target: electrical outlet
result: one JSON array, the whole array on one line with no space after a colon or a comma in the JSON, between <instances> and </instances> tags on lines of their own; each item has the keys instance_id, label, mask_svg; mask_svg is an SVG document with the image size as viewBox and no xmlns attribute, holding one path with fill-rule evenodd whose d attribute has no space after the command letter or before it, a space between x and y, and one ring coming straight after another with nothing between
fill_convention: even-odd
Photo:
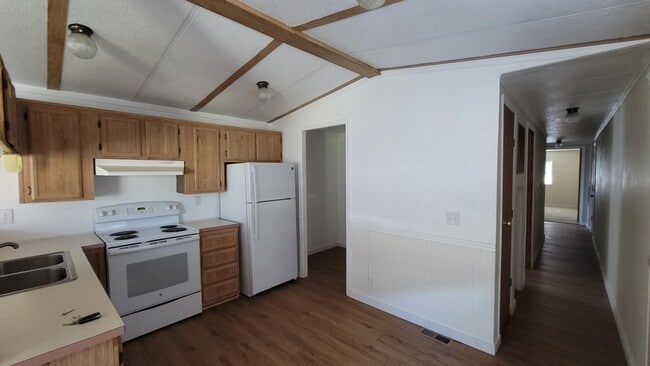
<instances>
[{"instance_id":1,"label":"electrical outlet","mask_svg":"<svg viewBox=\"0 0 650 366\"><path fill-rule=\"evenodd\" d=\"M460 212L455 212L447 211L446 214L446 224L451 225L460 225Z\"/></svg>"},{"instance_id":2,"label":"electrical outlet","mask_svg":"<svg viewBox=\"0 0 650 366\"><path fill-rule=\"evenodd\" d=\"M0 224L11 224L14 222L13 217L13 209L0 209Z\"/></svg>"},{"instance_id":3,"label":"electrical outlet","mask_svg":"<svg viewBox=\"0 0 650 366\"><path fill-rule=\"evenodd\" d=\"M195 206L200 206L201 204L201 196L196 196L194 197L195 201Z\"/></svg>"}]
</instances>

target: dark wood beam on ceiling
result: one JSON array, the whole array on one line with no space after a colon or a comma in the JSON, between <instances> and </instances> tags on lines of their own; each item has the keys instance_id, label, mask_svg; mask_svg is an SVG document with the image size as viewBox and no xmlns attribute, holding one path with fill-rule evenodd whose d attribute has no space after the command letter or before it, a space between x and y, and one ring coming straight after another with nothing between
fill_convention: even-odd
<instances>
[{"instance_id":1,"label":"dark wood beam on ceiling","mask_svg":"<svg viewBox=\"0 0 650 366\"><path fill-rule=\"evenodd\" d=\"M359 76L355 78L333 89L332 89L325 93L302 104L281 115L278 116L267 122L267 123L271 123L276 121L300 109L321 99L352 84L364 78L363 76Z\"/></svg>"},{"instance_id":2,"label":"dark wood beam on ceiling","mask_svg":"<svg viewBox=\"0 0 650 366\"><path fill-rule=\"evenodd\" d=\"M66 33L66 26L68 10L68 0L48 0L47 38L47 89L60 89L61 82Z\"/></svg>"},{"instance_id":3,"label":"dark wood beam on ceiling","mask_svg":"<svg viewBox=\"0 0 650 366\"><path fill-rule=\"evenodd\" d=\"M274 39L268 45L242 66L204 98L204 99L191 109L191 111L198 111L210 102L217 96L255 66L256 65L273 51L283 43Z\"/></svg>"},{"instance_id":4,"label":"dark wood beam on ceiling","mask_svg":"<svg viewBox=\"0 0 650 366\"><path fill-rule=\"evenodd\" d=\"M299 31L303 31L311 29L325 25L345 19L351 17L359 15L369 11L359 6L356 6L351 8L334 13L308 22L294 27L295 30ZM382 8L402 1L404 0L386 0Z\"/></svg>"},{"instance_id":5,"label":"dark wood beam on ceiling","mask_svg":"<svg viewBox=\"0 0 650 366\"><path fill-rule=\"evenodd\" d=\"M379 70L306 34L296 30L281 22L239 1L231 0L190 0L192 3L239 23L247 27L294 47L354 72L365 77L373 77L380 74Z\"/></svg>"}]
</instances>

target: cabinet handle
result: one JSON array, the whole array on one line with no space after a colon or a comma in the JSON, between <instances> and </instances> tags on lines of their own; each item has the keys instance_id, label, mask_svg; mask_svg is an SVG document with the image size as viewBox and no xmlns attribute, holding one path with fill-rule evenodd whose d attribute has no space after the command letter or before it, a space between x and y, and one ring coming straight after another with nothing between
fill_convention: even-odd
<instances>
[{"instance_id":1,"label":"cabinet handle","mask_svg":"<svg viewBox=\"0 0 650 366\"><path fill-rule=\"evenodd\" d=\"M27 194L30 195L32 194L32 189L29 185L27 188Z\"/></svg>"}]
</instances>

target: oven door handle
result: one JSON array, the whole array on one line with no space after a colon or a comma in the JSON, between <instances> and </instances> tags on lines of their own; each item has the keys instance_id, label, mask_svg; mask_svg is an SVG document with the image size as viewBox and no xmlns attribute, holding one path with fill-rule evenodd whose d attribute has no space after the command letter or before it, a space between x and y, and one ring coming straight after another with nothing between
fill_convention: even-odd
<instances>
[{"instance_id":1,"label":"oven door handle","mask_svg":"<svg viewBox=\"0 0 650 366\"><path fill-rule=\"evenodd\" d=\"M152 250L158 248L182 244L194 241L198 241L198 237L193 236L191 237L181 238L175 239L166 239L163 241L159 241L142 243L136 246L128 246L107 249L107 254L111 256L124 254L147 250Z\"/></svg>"}]
</instances>

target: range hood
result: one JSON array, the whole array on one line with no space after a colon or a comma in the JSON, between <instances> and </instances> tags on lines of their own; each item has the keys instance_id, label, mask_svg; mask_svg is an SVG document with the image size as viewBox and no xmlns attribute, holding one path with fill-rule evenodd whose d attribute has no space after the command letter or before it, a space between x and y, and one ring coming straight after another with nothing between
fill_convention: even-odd
<instances>
[{"instance_id":1,"label":"range hood","mask_svg":"<svg viewBox=\"0 0 650 366\"><path fill-rule=\"evenodd\" d=\"M117 159L95 159L95 176L122 176L145 175L183 175L184 171L184 161L168 160L139 160Z\"/></svg>"}]
</instances>

